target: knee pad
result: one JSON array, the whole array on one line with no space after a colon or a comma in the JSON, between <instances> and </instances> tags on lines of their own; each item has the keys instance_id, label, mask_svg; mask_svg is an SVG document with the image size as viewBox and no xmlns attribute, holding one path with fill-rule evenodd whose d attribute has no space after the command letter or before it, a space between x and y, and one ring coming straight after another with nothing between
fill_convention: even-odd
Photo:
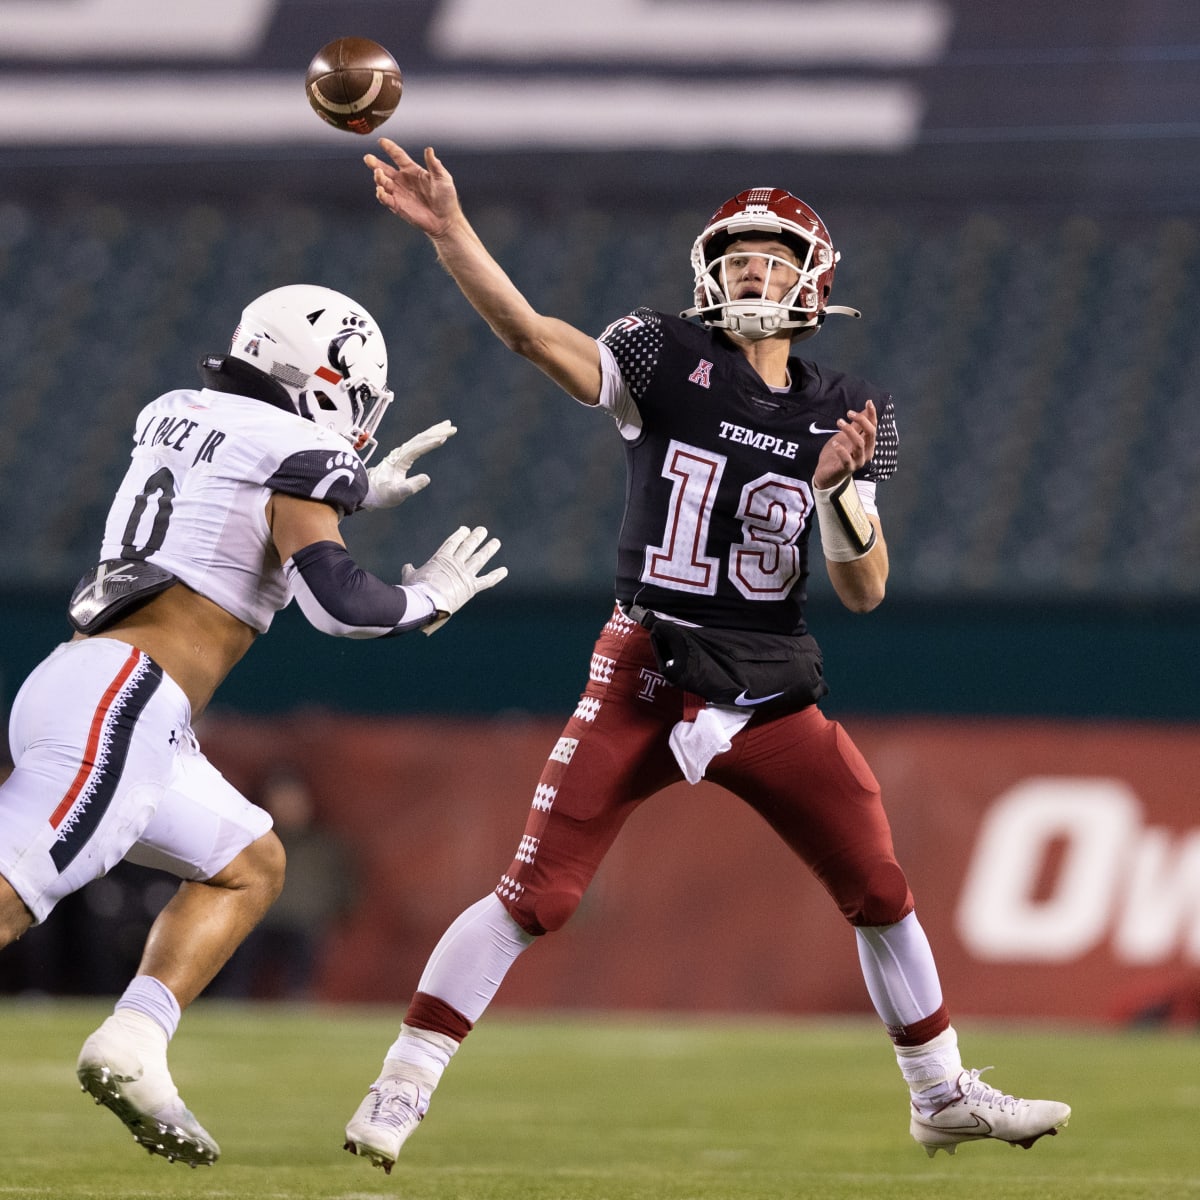
<instances>
[{"instance_id":1,"label":"knee pad","mask_svg":"<svg viewBox=\"0 0 1200 1200\"><path fill-rule=\"evenodd\" d=\"M527 891L516 901L508 899L501 893L502 901L512 917L523 930L531 935L538 936L561 929L575 912L582 896L578 893L566 891L554 891L532 897Z\"/></svg>"},{"instance_id":2,"label":"knee pad","mask_svg":"<svg viewBox=\"0 0 1200 1200\"><path fill-rule=\"evenodd\" d=\"M553 932L563 927L575 912L581 900L581 894L573 891L557 891L547 893L537 898L534 905L534 911L538 924L544 932Z\"/></svg>"},{"instance_id":3,"label":"knee pad","mask_svg":"<svg viewBox=\"0 0 1200 1200\"><path fill-rule=\"evenodd\" d=\"M895 861L884 861L875 866L865 878L863 891L857 912L848 915L852 924L866 926L885 926L897 923L913 910L914 904L904 872Z\"/></svg>"}]
</instances>

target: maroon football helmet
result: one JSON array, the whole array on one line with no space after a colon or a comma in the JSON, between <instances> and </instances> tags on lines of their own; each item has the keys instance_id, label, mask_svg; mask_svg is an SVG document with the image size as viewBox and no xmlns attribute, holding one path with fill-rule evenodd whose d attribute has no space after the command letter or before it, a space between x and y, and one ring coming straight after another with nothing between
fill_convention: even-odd
<instances>
[{"instance_id":1,"label":"maroon football helmet","mask_svg":"<svg viewBox=\"0 0 1200 1200\"><path fill-rule=\"evenodd\" d=\"M856 309L827 305L840 255L833 247L828 231L817 212L788 192L778 188L754 188L739 193L717 209L690 250L695 283L695 305L680 315L698 317L704 324L756 340L786 330L795 330L794 339L814 335L829 312L861 317ZM789 277L799 272L795 283L777 302L761 297L731 300L726 284L727 246L736 240L758 236L782 241L795 251L799 265L769 255L768 271L787 270Z\"/></svg>"}]
</instances>

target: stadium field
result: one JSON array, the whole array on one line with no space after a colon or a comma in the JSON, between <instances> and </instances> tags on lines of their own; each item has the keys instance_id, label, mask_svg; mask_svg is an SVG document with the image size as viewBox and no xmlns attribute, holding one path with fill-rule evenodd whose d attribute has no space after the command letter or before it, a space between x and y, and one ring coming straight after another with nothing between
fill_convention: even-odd
<instances>
[{"instance_id":1,"label":"stadium field","mask_svg":"<svg viewBox=\"0 0 1200 1200\"><path fill-rule=\"evenodd\" d=\"M106 1003L20 1000L0 1003L3 1049L1 1200L310 1200L366 1200L381 1195L416 1200L943 1200L1174 1200L1200 1196L1200 1044L1193 1032L1104 1032L960 1023L970 1065L997 1064L996 1085L1067 1100L1075 1109L1069 1128L1027 1151L993 1143L977 1143L931 1161L908 1137L905 1094L885 1039L869 1020L782 1020L605 1015L519 1016L499 1010L485 1018L439 1089L433 1108L390 1177L341 1151L341 1132L395 1033L399 1010L246 1006L201 1002L189 1013L173 1051L174 1074L187 1101L223 1147L217 1166L193 1170L144 1153L111 1115L79 1092L72 1073L78 1045L109 1009Z\"/></svg>"}]
</instances>

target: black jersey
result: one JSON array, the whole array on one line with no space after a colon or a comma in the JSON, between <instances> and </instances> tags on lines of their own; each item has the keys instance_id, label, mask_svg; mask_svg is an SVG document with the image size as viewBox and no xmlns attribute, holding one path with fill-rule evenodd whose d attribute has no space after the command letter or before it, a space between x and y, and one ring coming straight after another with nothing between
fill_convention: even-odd
<instances>
[{"instance_id":1,"label":"black jersey","mask_svg":"<svg viewBox=\"0 0 1200 1200\"><path fill-rule=\"evenodd\" d=\"M857 477L881 481L895 472L898 445L893 398L869 383L798 357L789 358L791 386L786 392L772 391L723 333L641 307L610 326L599 339L611 349L637 409L641 432L626 441L627 495L619 542L616 581L616 599L701 625L798 634L806 632L805 609L809 538L814 518L811 481L822 446L837 429L836 420L872 399L880 416L874 456Z\"/></svg>"}]
</instances>

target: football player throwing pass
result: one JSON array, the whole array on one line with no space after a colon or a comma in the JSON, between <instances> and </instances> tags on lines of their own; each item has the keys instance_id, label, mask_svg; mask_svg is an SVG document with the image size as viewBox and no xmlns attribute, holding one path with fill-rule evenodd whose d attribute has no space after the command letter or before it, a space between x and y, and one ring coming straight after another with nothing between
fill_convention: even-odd
<instances>
[{"instance_id":1,"label":"football player throwing pass","mask_svg":"<svg viewBox=\"0 0 1200 1200\"><path fill-rule=\"evenodd\" d=\"M693 304L679 315L635 307L594 337L534 309L483 245L462 211L453 179L431 148L420 163L383 138L384 157L366 156L380 204L426 234L464 295L504 343L539 367L577 401L609 415L623 447L629 481L617 555L616 605L595 646L585 691L543 770L514 859L494 890L455 919L434 950L378 1077L346 1128L346 1148L387 1169L423 1117L441 1075L521 952L568 921L624 821L639 804L672 783L709 778L755 808L823 885L853 931L867 990L910 1090L910 1134L930 1154L986 1137L1026 1147L1067 1123L1068 1105L1002 1093L964 1067L932 954L893 843L876 778L845 730L825 717L817 703L825 691L820 653L805 624L806 581L814 529L836 594L854 612L868 612L883 600L890 565L875 493L899 461L896 404L886 390L792 353L792 343L812 338L831 314L860 315L829 303L839 256L818 213L786 190L766 186L743 191L719 206L692 245Z\"/></svg>"},{"instance_id":2,"label":"football player throwing pass","mask_svg":"<svg viewBox=\"0 0 1200 1200\"><path fill-rule=\"evenodd\" d=\"M131 463L108 512L97 565L84 575L70 603L74 639L57 647L26 679L11 707L10 740L15 767L0 789L0 947L46 919L58 901L125 860L165 870L182 881L150 930L138 971L109 1017L84 1043L76 1068L83 1089L114 1112L148 1151L195 1166L216 1161L218 1145L183 1103L167 1068L167 1048L183 1010L205 987L270 905L283 883L284 855L267 812L246 800L209 764L190 730L222 680L292 597L315 627L334 636L372 638L436 628L475 594L505 578L505 567L484 571L500 544L482 528L457 530L421 567L405 567L401 585L388 584L359 567L346 549L338 524L349 513L396 505L428 484L428 476L407 474L418 458L456 432L444 421L397 448L375 468L366 468L380 419L390 402L385 344L372 317L352 299L321 286L291 285L261 295L245 308L228 353L201 360L202 388L170 391L145 406L135 422Z\"/></svg>"}]
</instances>

